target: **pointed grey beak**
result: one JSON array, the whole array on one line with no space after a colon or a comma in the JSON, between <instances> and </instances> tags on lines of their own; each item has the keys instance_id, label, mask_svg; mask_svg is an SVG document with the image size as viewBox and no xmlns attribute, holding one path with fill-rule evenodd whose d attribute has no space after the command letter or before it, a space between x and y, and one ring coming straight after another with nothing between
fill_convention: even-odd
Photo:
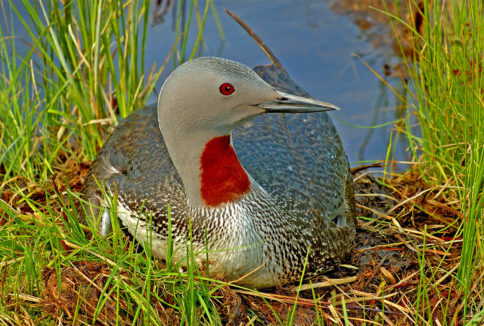
<instances>
[{"instance_id":1,"label":"pointed grey beak","mask_svg":"<svg viewBox=\"0 0 484 326\"><path fill-rule=\"evenodd\" d=\"M299 113L318 112L335 110L339 110L341 109L332 104L324 102L309 98L288 94L283 92L277 91L277 96L275 101L268 102L262 103L257 105L257 107L265 109L266 113Z\"/></svg>"}]
</instances>

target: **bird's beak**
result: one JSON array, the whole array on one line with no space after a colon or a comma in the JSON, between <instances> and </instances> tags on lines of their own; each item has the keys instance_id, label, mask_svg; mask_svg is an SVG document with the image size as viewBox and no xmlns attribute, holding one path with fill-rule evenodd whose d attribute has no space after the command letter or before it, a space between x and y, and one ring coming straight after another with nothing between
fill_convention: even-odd
<instances>
[{"instance_id":1,"label":"bird's beak","mask_svg":"<svg viewBox=\"0 0 484 326\"><path fill-rule=\"evenodd\" d=\"M277 91L276 99L273 101L266 102L258 104L257 107L264 109L268 113L295 113L316 112L336 110L340 110L338 107L332 104L324 102L309 98L288 94L283 92Z\"/></svg>"}]
</instances>

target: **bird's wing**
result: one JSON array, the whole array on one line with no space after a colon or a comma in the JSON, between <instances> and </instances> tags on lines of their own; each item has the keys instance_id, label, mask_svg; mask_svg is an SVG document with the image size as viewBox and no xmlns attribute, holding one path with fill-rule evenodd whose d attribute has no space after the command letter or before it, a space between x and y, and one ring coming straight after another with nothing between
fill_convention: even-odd
<instances>
[{"instance_id":1,"label":"bird's wing","mask_svg":"<svg viewBox=\"0 0 484 326\"><path fill-rule=\"evenodd\" d=\"M168 203L176 210L181 209L186 210L186 199L182 183L168 153L159 128L156 105L152 105L143 108L133 113L121 122L98 154L92 165L81 192L94 206L94 217L98 215L98 208L101 204L100 200L103 196L98 186L108 184L113 191L115 191L130 209L135 212L143 207L156 211L161 210L165 211ZM158 216L165 216L164 212Z\"/></svg>"}]
</instances>

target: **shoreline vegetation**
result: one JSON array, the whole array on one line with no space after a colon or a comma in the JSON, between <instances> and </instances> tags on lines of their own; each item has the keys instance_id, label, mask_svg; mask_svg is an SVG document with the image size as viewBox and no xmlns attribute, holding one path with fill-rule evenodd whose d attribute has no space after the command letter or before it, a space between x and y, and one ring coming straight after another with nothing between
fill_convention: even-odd
<instances>
[{"instance_id":1,"label":"shoreline vegetation","mask_svg":"<svg viewBox=\"0 0 484 326\"><path fill-rule=\"evenodd\" d=\"M394 126L393 139L406 136L414 164L406 172L398 173L386 169L392 164L384 161L374 166L384 167L384 177L376 177L364 167L354 168L358 215L357 244L351 261L326 276L294 285L260 291L245 289L209 278L194 262L194 252L187 246L187 267L183 269L170 261L164 262L152 258L151 252L130 240L116 222L109 237L100 237L95 225L79 225L77 209L78 193L92 160L118 121L136 108L144 106L164 68L173 56L176 64L196 56L203 37L204 25L210 11L220 27L214 1L178 1L176 24L176 44L162 65L152 65L149 75L144 75L147 28L149 24L150 1L89 1L23 0L17 4L3 1L0 11L6 27L0 30L0 262L0 325L100 324L174 325L284 325L480 325L484 323L484 218L484 9L481 1L386 1L393 6L369 9L386 16L394 31L397 48L401 49L406 93L400 100L407 108L406 115ZM17 38L12 21L15 17L22 22L28 35L26 40ZM194 44L190 44L186 32L193 24L198 30ZM414 15L403 16L399 10L403 5ZM182 3L189 15L182 19ZM24 54L16 50L21 46L28 49Z\"/></svg>"}]
</instances>

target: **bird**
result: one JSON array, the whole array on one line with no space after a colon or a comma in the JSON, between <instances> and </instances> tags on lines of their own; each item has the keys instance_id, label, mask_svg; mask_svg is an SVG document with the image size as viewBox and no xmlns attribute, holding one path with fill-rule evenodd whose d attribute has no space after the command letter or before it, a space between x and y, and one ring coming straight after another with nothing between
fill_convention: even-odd
<instances>
[{"instance_id":1,"label":"bird","mask_svg":"<svg viewBox=\"0 0 484 326\"><path fill-rule=\"evenodd\" d=\"M166 259L168 236L174 245L172 261L185 262L188 242L194 251L197 263L208 267L210 277L250 288L265 288L289 284L304 278L312 278L334 269L350 255L354 244L355 230L355 210L353 180L349 171L349 164L339 136L326 111L340 109L334 105L313 99L275 65L250 67L231 60L215 57L200 57L180 65L165 79L156 104L139 109L120 122L93 162L81 190L85 205L85 215L99 222L99 231L107 235L111 229L109 210L114 205L121 224L144 246L151 245L152 255Z\"/></svg>"}]
</instances>

